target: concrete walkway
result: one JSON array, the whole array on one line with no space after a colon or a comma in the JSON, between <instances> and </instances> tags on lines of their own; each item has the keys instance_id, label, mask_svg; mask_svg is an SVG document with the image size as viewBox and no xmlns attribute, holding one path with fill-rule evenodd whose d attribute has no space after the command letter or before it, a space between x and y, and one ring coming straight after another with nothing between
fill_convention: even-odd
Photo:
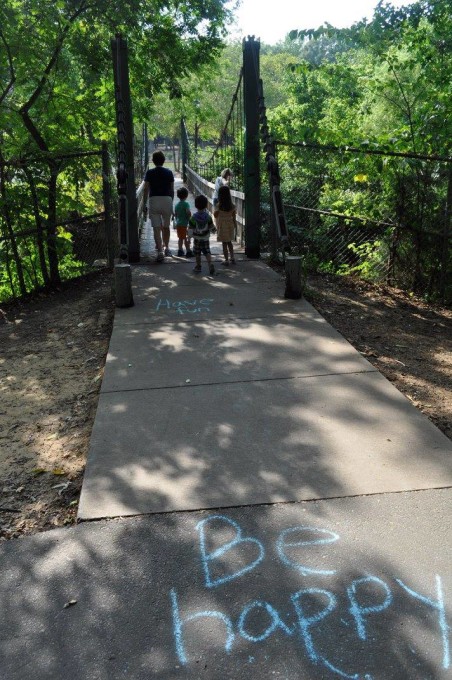
<instances>
[{"instance_id":1,"label":"concrete walkway","mask_svg":"<svg viewBox=\"0 0 452 680\"><path fill-rule=\"evenodd\" d=\"M286 680L344 678L383 680L451 678L450 625L452 620L451 529L452 443L423 416L305 301L284 300L282 279L262 262L237 257L236 267L223 268L216 244L216 276L192 273L193 261L174 257L161 264L152 263L152 239L147 236L149 262L133 267L134 308L117 309L79 508L82 525L8 543L0 548L0 677L10 680L44 679L189 678L229 679L280 678Z\"/></svg>"}]
</instances>

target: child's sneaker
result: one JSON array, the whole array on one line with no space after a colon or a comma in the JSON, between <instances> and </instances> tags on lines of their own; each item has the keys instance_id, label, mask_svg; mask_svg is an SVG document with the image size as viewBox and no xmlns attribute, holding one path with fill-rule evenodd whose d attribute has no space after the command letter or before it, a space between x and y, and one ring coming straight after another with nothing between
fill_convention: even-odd
<instances>
[{"instance_id":1,"label":"child's sneaker","mask_svg":"<svg viewBox=\"0 0 452 680\"><path fill-rule=\"evenodd\" d=\"M179 257L183 257L184 255L184 251L181 249L179 249L177 253L177 254Z\"/></svg>"},{"instance_id":2,"label":"child's sneaker","mask_svg":"<svg viewBox=\"0 0 452 680\"><path fill-rule=\"evenodd\" d=\"M193 272L198 273L202 272L201 271L201 265L196 265L193 270Z\"/></svg>"},{"instance_id":3,"label":"child's sneaker","mask_svg":"<svg viewBox=\"0 0 452 680\"><path fill-rule=\"evenodd\" d=\"M190 249L188 249L186 253L186 257L189 258L193 257L194 255L193 251Z\"/></svg>"},{"instance_id":4,"label":"child's sneaker","mask_svg":"<svg viewBox=\"0 0 452 680\"><path fill-rule=\"evenodd\" d=\"M164 253L160 251L157 255L157 262L163 262L164 260Z\"/></svg>"},{"instance_id":5,"label":"child's sneaker","mask_svg":"<svg viewBox=\"0 0 452 680\"><path fill-rule=\"evenodd\" d=\"M233 258L231 258L230 263L235 265L236 263L235 259Z\"/></svg>"},{"instance_id":6,"label":"child's sneaker","mask_svg":"<svg viewBox=\"0 0 452 680\"><path fill-rule=\"evenodd\" d=\"M172 253L170 249L169 248L165 248L165 255L168 256L172 256Z\"/></svg>"},{"instance_id":7,"label":"child's sneaker","mask_svg":"<svg viewBox=\"0 0 452 680\"><path fill-rule=\"evenodd\" d=\"M224 260L222 263L222 265L227 266L229 266L229 260Z\"/></svg>"},{"instance_id":8,"label":"child's sneaker","mask_svg":"<svg viewBox=\"0 0 452 680\"><path fill-rule=\"evenodd\" d=\"M209 269L209 271L210 275L214 275L215 273L215 268L213 264L210 264Z\"/></svg>"}]
</instances>

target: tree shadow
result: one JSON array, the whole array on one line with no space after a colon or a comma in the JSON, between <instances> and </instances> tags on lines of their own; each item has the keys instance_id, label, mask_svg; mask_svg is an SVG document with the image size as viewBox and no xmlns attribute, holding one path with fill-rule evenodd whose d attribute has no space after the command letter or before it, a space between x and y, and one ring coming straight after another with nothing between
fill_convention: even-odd
<instances>
[{"instance_id":1,"label":"tree shadow","mask_svg":"<svg viewBox=\"0 0 452 680\"><path fill-rule=\"evenodd\" d=\"M402 391L410 395L419 407L450 437L450 416L446 397L450 382L450 372L447 358L452 350L452 318L450 310L432 305L415 298L410 299L402 291L355 281L348 277L314 276L310 278L310 287L306 295L318 310L379 370ZM444 394L444 399L437 398L439 394ZM433 409L430 403L433 399Z\"/></svg>"},{"instance_id":2,"label":"tree shadow","mask_svg":"<svg viewBox=\"0 0 452 680\"><path fill-rule=\"evenodd\" d=\"M304 301L281 308L282 294L258 265L248 276L265 280L265 286L256 283L251 291L252 307L244 306L229 316L227 301L236 296L237 301L249 287L226 279L221 290L215 280L201 285L205 299L217 295L220 311L207 318L204 311L182 316L173 313L181 292L176 288L174 296L163 287L168 305L155 311L155 303L143 304L137 315L117 324L113 335L82 493L79 517L89 519L121 515L278 502L446 486L452 482L451 444L425 419ZM144 286L154 282L154 274L143 271ZM187 286L192 294L199 284Z\"/></svg>"},{"instance_id":3,"label":"tree shadow","mask_svg":"<svg viewBox=\"0 0 452 680\"><path fill-rule=\"evenodd\" d=\"M436 525L450 495L447 490L242 508L210 512L174 513L85 524L66 530L59 530L4 545L0 550L2 577L0 588L2 676L11 680L38 680L51 677L78 680L93 678L204 678L272 677L320 680L348 677L369 680L437 680L450 676L447 635L450 618L450 538L445 524Z\"/></svg>"}]
</instances>

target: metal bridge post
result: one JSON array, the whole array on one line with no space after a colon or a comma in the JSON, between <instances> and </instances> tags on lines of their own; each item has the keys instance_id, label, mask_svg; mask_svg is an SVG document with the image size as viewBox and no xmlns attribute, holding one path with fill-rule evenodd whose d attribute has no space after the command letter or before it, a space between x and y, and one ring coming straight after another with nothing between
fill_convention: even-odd
<instances>
[{"instance_id":1,"label":"metal bridge post","mask_svg":"<svg viewBox=\"0 0 452 680\"><path fill-rule=\"evenodd\" d=\"M128 246L128 258L130 262L138 262L140 259L136 192L134 172L133 127L128 64L127 43L119 33L111 42L115 90L115 97L117 121L119 155L124 157L118 160L118 194L125 192L127 215L126 220L127 230L123 221L121 225L120 243Z\"/></svg>"},{"instance_id":2,"label":"metal bridge post","mask_svg":"<svg viewBox=\"0 0 452 680\"><path fill-rule=\"evenodd\" d=\"M180 124L180 134L181 156L181 169L183 182L186 184L187 182L187 171L186 167L188 163L189 159L188 158L187 137L185 123L184 119L182 117Z\"/></svg>"},{"instance_id":3,"label":"metal bridge post","mask_svg":"<svg viewBox=\"0 0 452 680\"><path fill-rule=\"evenodd\" d=\"M148 168L149 164L149 147L148 128L147 123L143 123L143 175L145 174Z\"/></svg>"},{"instance_id":4,"label":"metal bridge post","mask_svg":"<svg viewBox=\"0 0 452 680\"><path fill-rule=\"evenodd\" d=\"M259 76L259 57L260 43L254 39L253 35L243 40L243 76L245 127L244 186L245 202L245 253L247 257L255 259L260 258L260 230L261 226L260 211L260 154L258 92Z\"/></svg>"}]
</instances>

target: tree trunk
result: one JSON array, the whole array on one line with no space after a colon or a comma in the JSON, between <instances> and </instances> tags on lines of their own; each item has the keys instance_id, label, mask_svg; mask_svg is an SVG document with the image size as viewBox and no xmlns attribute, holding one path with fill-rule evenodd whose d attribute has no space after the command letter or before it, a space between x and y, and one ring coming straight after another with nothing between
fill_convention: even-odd
<instances>
[{"instance_id":1,"label":"tree trunk","mask_svg":"<svg viewBox=\"0 0 452 680\"><path fill-rule=\"evenodd\" d=\"M48 184L48 211L47 234L47 247L50 275L50 284L53 286L59 286L61 283L58 264L58 258L56 238L56 210L57 188L57 181L59 170L57 166L53 163L49 163L50 172L50 176Z\"/></svg>"},{"instance_id":2,"label":"tree trunk","mask_svg":"<svg viewBox=\"0 0 452 680\"><path fill-rule=\"evenodd\" d=\"M6 185L5 166L1 165L0 168L0 191L2 198L2 211L6 227L6 235L11 245L18 278L21 295L25 296L27 292L22 265L16 239L14 233L11 217L8 206ZM11 271L10 273L10 281L11 279Z\"/></svg>"},{"instance_id":3,"label":"tree trunk","mask_svg":"<svg viewBox=\"0 0 452 680\"><path fill-rule=\"evenodd\" d=\"M32 172L28 168L23 171L29 184L32 200L33 210L37 231L37 245L39 257L41 272L45 286L48 286L50 281L45 254L44 243L44 232L42 220L39 207L39 203L34 178Z\"/></svg>"},{"instance_id":4,"label":"tree trunk","mask_svg":"<svg viewBox=\"0 0 452 680\"><path fill-rule=\"evenodd\" d=\"M17 299L17 297L15 291L14 281L12 272L11 267L11 263L10 258L8 253L7 258L7 268L8 276L10 284L10 287L13 299Z\"/></svg>"},{"instance_id":5,"label":"tree trunk","mask_svg":"<svg viewBox=\"0 0 452 680\"><path fill-rule=\"evenodd\" d=\"M443 303L446 301L447 275L449 256L449 245L452 211L452 166L449 167L448 181L448 185L446 203L444 215L444 220L442 244L441 270L440 279L440 298Z\"/></svg>"}]
</instances>

